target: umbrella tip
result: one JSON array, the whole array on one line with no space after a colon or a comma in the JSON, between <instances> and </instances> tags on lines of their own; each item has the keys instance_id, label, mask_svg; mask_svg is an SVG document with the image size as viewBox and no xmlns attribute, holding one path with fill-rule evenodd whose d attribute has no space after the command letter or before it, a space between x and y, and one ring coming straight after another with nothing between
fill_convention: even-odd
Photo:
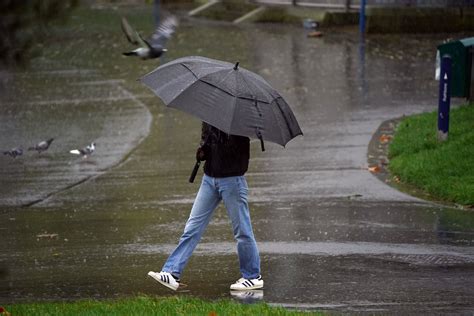
<instances>
[{"instance_id":1,"label":"umbrella tip","mask_svg":"<svg viewBox=\"0 0 474 316\"><path fill-rule=\"evenodd\" d=\"M236 63L233 69L236 70L238 69L239 63L240 62L236 62Z\"/></svg>"}]
</instances>

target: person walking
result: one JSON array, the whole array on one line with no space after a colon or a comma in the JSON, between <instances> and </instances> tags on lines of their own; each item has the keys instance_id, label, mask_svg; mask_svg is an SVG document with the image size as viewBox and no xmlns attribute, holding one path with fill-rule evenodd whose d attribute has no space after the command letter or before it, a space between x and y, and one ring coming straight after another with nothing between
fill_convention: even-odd
<instances>
[{"instance_id":1,"label":"person walking","mask_svg":"<svg viewBox=\"0 0 474 316\"><path fill-rule=\"evenodd\" d=\"M236 282L230 285L230 289L240 291L259 289L263 288L264 283L260 271L260 258L252 227L247 199L248 193L248 186L244 175L248 168L250 153L250 141L248 137L227 134L203 121L202 128L201 143L196 153L196 160L205 161L203 178L182 235L177 246L168 258L160 272L149 271L148 275L163 285L175 291L179 288L181 275L187 263L211 219L212 214L220 202L223 201L232 225L234 237L237 243L237 247L241 276Z\"/></svg>"}]
</instances>

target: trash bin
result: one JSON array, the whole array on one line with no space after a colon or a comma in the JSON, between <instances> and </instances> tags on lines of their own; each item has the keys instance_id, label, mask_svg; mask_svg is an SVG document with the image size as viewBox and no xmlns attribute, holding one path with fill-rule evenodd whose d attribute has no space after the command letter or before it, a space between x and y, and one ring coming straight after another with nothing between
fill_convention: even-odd
<instances>
[{"instance_id":1,"label":"trash bin","mask_svg":"<svg viewBox=\"0 0 474 316\"><path fill-rule=\"evenodd\" d=\"M473 61L474 49L474 37L471 37L442 44L437 47L437 60L436 64L438 68L440 58L447 54L451 56L452 60L451 94L452 97L460 97L470 99L474 97L473 80L474 65ZM436 73L438 77L439 74L439 69L437 68Z\"/></svg>"}]
</instances>

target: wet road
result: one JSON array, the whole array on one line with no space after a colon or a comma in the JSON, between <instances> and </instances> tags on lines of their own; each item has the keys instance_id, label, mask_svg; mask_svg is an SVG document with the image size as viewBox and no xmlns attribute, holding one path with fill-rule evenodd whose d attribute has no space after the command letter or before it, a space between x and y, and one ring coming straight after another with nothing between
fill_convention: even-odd
<instances>
[{"instance_id":1,"label":"wet road","mask_svg":"<svg viewBox=\"0 0 474 316\"><path fill-rule=\"evenodd\" d=\"M291 141L285 149L268 143L266 152L260 152L259 143L253 141L251 165L247 176L250 188L250 204L256 237L261 251L265 290L253 294L267 302L291 307L325 309L348 312L439 313L474 313L474 214L424 201L404 194L381 182L367 170L368 146L372 136L383 121L404 115L437 109L437 83L434 79L434 47L448 35L390 37L373 35L362 42L354 31L328 30L322 39L308 39L300 28L285 26L233 26L185 20L170 45L169 59L194 54L240 62L242 66L259 72L286 97L301 125L305 136ZM145 277L148 270L159 270L181 233L198 185L187 183L199 137L200 122L180 112L167 109L134 79L155 67L156 63L110 56L94 47L84 47L83 39L93 36L101 46L113 42L119 52L128 47L119 33L112 26L117 14L102 10L78 12L71 27L75 41L58 32L68 44L51 43L43 58L36 59L31 70L2 76L3 88L0 118L1 148L33 143L39 138L59 135L50 151L39 156L29 153L14 160L0 156L0 234L0 269L5 271L0 278L0 302L118 297L142 293L161 296L174 295ZM227 287L239 277L237 258L227 217L221 205L184 273L182 294L213 299L232 296ZM97 139L98 151L87 160L72 157L66 152L73 146L85 144ZM145 28L143 11L132 9L130 20ZM83 27L90 15L97 15L94 32Z\"/></svg>"}]
</instances>

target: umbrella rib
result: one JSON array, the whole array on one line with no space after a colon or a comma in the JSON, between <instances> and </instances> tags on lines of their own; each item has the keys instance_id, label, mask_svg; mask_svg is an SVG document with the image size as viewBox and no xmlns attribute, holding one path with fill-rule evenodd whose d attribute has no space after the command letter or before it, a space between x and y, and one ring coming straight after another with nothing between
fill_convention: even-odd
<instances>
[{"instance_id":1,"label":"umbrella rib","mask_svg":"<svg viewBox=\"0 0 474 316\"><path fill-rule=\"evenodd\" d=\"M269 104L271 103L266 100L262 100L258 98L256 97L258 96L248 97L242 96L238 96L228 91L223 89L215 84L211 83L206 80L205 81L205 76L201 78L200 78L187 66L183 64L180 64L184 67L199 81L205 83L218 89L234 97L241 99L250 100L254 101L253 100L257 99L260 103L264 103ZM247 86L248 89L250 90L249 84L246 82L245 77L242 76L243 80Z\"/></svg>"},{"instance_id":2,"label":"umbrella rib","mask_svg":"<svg viewBox=\"0 0 474 316\"><path fill-rule=\"evenodd\" d=\"M273 90L274 90L261 76L257 75L256 74L249 71L246 72L249 72L252 78L256 80L261 84L265 85L268 89ZM261 89L263 88L259 85L255 85L255 87L259 89L262 93L267 91L265 89ZM247 77L241 76L246 80Z\"/></svg>"},{"instance_id":3,"label":"umbrella rib","mask_svg":"<svg viewBox=\"0 0 474 316\"><path fill-rule=\"evenodd\" d=\"M238 98L238 97L228 91L225 90L219 87L214 84L208 82L204 80L202 80L198 78L198 82L199 81L208 85L216 88L220 90L225 93L229 94L231 96Z\"/></svg>"},{"instance_id":4,"label":"umbrella rib","mask_svg":"<svg viewBox=\"0 0 474 316\"><path fill-rule=\"evenodd\" d=\"M225 78L229 75L231 74L229 73L227 73L225 77L216 84L210 82L205 79L206 76L204 76L201 78L196 78L200 81L216 88L234 97L237 97L238 99L238 96L234 94L229 91L224 89L217 85L218 83L223 82ZM224 70L226 70L225 68ZM232 71L234 71L233 69Z\"/></svg>"},{"instance_id":5,"label":"umbrella rib","mask_svg":"<svg viewBox=\"0 0 474 316\"><path fill-rule=\"evenodd\" d=\"M184 63L180 63L180 65L187 69L196 79L200 80L198 76L186 65Z\"/></svg>"},{"instance_id":6,"label":"umbrella rib","mask_svg":"<svg viewBox=\"0 0 474 316\"><path fill-rule=\"evenodd\" d=\"M251 89L249 84L248 84L246 79L245 76L243 76L240 72L238 73L242 80L244 82L246 86L248 91L253 91L251 92L255 95L253 96L256 100L256 96L257 97L252 89Z\"/></svg>"},{"instance_id":7,"label":"umbrella rib","mask_svg":"<svg viewBox=\"0 0 474 316\"><path fill-rule=\"evenodd\" d=\"M208 82L200 78L186 65L182 63L179 65L181 65L185 68L199 81L203 83L207 84L216 88L234 97L238 97L233 94L221 88L214 84Z\"/></svg>"},{"instance_id":8,"label":"umbrella rib","mask_svg":"<svg viewBox=\"0 0 474 316\"><path fill-rule=\"evenodd\" d=\"M263 95L268 92L258 85L251 85L254 87L259 90L262 94ZM267 85L269 89L273 90L273 88L267 84L267 83L256 76L254 76L252 77L262 83L266 83L264 84ZM247 77L246 77L242 75L243 82L245 83L249 91L251 91L249 83L247 81ZM257 100L260 102L270 104L272 103L264 100ZM258 99L256 95L254 97ZM248 99L244 97L243 97L241 98ZM252 91L255 92L257 91Z\"/></svg>"},{"instance_id":9,"label":"umbrella rib","mask_svg":"<svg viewBox=\"0 0 474 316\"><path fill-rule=\"evenodd\" d=\"M279 102L277 101L280 99L284 99L281 96L277 98L276 97L275 102L276 104L281 113L284 120L286 124L291 137L294 137L300 134L294 135L292 134L294 134L291 127L289 121L288 123L288 119L280 106ZM301 134L302 136L302 133Z\"/></svg>"},{"instance_id":10,"label":"umbrella rib","mask_svg":"<svg viewBox=\"0 0 474 316\"><path fill-rule=\"evenodd\" d=\"M285 143L283 146L284 148L286 143L286 139L283 130L280 126L277 126L280 128L278 128L282 142ZM277 114L272 108L271 112L273 115L276 123L281 121L277 119ZM274 99L275 102L279 110L282 115L283 116L284 116L278 104L277 99ZM288 126L288 122L286 122L286 118L284 117L285 122ZM281 124L277 124L279 125Z\"/></svg>"}]
</instances>

